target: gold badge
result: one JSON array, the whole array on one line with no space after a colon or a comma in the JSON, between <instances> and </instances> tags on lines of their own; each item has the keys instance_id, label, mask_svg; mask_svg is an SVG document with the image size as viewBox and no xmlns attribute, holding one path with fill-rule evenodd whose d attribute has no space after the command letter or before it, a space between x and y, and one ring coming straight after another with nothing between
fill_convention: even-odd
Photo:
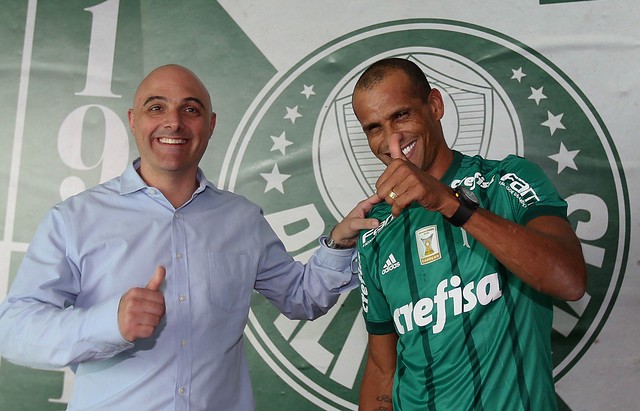
<instances>
[{"instance_id":1,"label":"gold badge","mask_svg":"<svg viewBox=\"0 0 640 411\"><path fill-rule=\"evenodd\" d=\"M418 255L421 265L424 265L440 259L441 258L440 247L438 238L437 225L433 225L431 226L423 227L415 232L416 238Z\"/></svg>"}]
</instances>

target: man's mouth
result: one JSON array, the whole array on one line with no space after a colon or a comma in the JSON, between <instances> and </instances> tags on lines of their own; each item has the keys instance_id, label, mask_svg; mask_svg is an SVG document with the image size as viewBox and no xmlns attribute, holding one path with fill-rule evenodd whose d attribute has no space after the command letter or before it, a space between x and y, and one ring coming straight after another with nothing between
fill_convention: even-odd
<instances>
[{"instance_id":1,"label":"man's mouth","mask_svg":"<svg viewBox=\"0 0 640 411\"><path fill-rule=\"evenodd\" d=\"M416 146L417 142L418 141L415 141L410 144L402 149L402 153L407 157L408 157L408 155L413 149Z\"/></svg>"},{"instance_id":2,"label":"man's mouth","mask_svg":"<svg viewBox=\"0 0 640 411\"><path fill-rule=\"evenodd\" d=\"M188 141L186 139L180 138L162 137L158 139L159 142L165 144L170 144L175 145L184 144Z\"/></svg>"}]
</instances>

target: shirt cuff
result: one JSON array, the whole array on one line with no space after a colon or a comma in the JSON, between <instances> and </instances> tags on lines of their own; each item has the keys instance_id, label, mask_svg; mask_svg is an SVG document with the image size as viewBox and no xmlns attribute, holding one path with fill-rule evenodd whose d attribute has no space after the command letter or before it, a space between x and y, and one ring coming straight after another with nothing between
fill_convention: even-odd
<instances>
[{"instance_id":1,"label":"shirt cuff","mask_svg":"<svg viewBox=\"0 0 640 411\"><path fill-rule=\"evenodd\" d=\"M110 299L89 309L90 314L87 323L87 338L94 341L95 345L100 347L100 351L109 356L133 347L134 344L125 340L120 333L118 322L118 312L121 296Z\"/></svg>"},{"instance_id":2,"label":"shirt cuff","mask_svg":"<svg viewBox=\"0 0 640 411\"><path fill-rule=\"evenodd\" d=\"M324 276L328 283L339 285L340 292L347 291L356 287L359 285L357 274L358 270L357 258L358 254L355 247L346 249L335 249L327 247L324 243L325 235L319 239L321 245L315 254L318 264L328 270L326 271Z\"/></svg>"}]
</instances>

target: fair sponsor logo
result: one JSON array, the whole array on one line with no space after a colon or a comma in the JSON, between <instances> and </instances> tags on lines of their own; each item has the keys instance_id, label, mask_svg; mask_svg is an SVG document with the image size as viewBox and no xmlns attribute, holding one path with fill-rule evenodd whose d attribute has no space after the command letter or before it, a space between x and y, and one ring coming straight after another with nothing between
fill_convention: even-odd
<instances>
[{"instance_id":1,"label":"fair sponsor logo","mask_svg":"<svg viewBox=\"0 0 640 411\"><path fill-rule=\"evenodd\" d=\"M524 180L520 178L514 173L507 173L500 178L499 184L505 187L508 192L515 196L523 207L525 208L535 203L540 200L534 189Z\"/></svg>"},{"instance_id":2,"label":"fair sponsor logo","mask_svg":"<svg viewBox=\"0 0 640 411\"><path fill-rule=\"evenodd\" d=\"M388 226L390 222L394 220L393 214L389 214L389 216L380 222L379 226L366 232L362 235L362 246L365 247L370 244L373 239L386 227Z\"/></svg>"}]
</instances>

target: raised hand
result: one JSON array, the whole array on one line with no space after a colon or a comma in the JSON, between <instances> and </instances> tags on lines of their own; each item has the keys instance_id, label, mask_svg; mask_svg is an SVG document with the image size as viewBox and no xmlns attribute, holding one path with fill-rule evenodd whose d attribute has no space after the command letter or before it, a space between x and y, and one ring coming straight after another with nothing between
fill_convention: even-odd
<instances>
[{"instance_id":1,"label":"raised hand","mask_svg":"<svg viewBox=\"0 0 640 411\"><path fill-rule=\"evenodd\" d=\"M339 244L345 247L351 247L356 244L358 235L360 230L374 228L379 225L379 221L372 218L366 218L366 216L376 203L377 204L382 200L376 195L374 195L360 202L356 206L339 224L335 226L331 233L331 237Z\"/></svg>"},{"instance_id":2,"label":"raised hand","mask_svg":"<svg viewBox=\"0 0 640 411\"><path fill-rule=\"evenodd\" d=\"M165 313L165 303L163 294L158 290L166 277L166 269L162 266L158 266L145 288L133 288L126 292L121 299L118 310L118 323L120 332L123 338L127 341L132 342L139 338L145 338L151 336Z\"/></svg>"},{"instance_id":3,"label":"raised hand","mask_svg":"<svg viewBox=\"0 0 640 411\"><path fill-rule=\"evenodd\" d=\"M387 164L387 168L376 182L377 196L392 206L392 214L397 217L401 211L415 201L430 211L441 211L448 199L450 204L454 196L449 188L408 160L402 152L401 147L401 135L396 133L389 136L389 149L392 160Z\"/></svg>"}]
</instances>

